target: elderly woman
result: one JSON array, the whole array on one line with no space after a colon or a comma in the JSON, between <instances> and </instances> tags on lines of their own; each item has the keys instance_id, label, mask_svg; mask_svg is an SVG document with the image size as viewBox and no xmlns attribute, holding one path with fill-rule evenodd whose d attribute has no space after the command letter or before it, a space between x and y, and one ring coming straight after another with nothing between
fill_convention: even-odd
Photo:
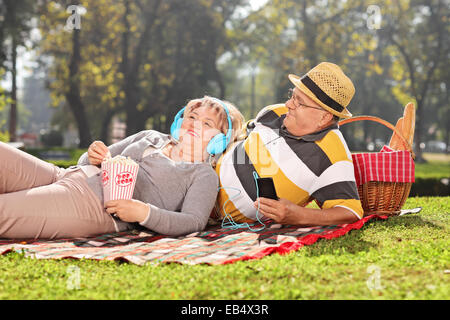
<instances>
[{"instance_id":1,"label":"elderly woman","mask_svg":"<svg viewBox=\"0 0 450 320\"><path fill-rule=\"evenodd\" d=\"M206 96L201 99L192 100L177 114L169 135L152 130L142 131L108 147L98 140L92 143L87 152L80 157L77 166L66 169L60 168L0 142L0 238L42 238L49 239L75 237L85 237L106 233L124 231L139 225L162 234L177 236L203 230L216 200L218 189L218 177L210 164L215 155L223 152L227 145L237 139L244 117L232 104ZM107 202L104 208L100 165L104 158L118 155L129 157L140 165L132 200L115 200Z\"/></svg>"}]
</instances>

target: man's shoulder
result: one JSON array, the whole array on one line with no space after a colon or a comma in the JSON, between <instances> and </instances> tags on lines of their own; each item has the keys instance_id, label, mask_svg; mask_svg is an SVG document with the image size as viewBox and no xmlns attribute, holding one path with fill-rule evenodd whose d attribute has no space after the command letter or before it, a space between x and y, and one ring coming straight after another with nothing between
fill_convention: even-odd
<instances>
[{"instance_id":1,"label":"man's shoulder","mask_svg":"<svg viewBox=\"0 0 450 320\"><path fill-rule=\"evenodd\" d=\"M281 116L287 113L288 110L285 104L272 104L274 105L269 105L260 110L255 119L257 121L272 120Z\"/></svg>"},{"instance_id":2,"label":"man's shoulder","mask_svg":"<svg viewBox=\"0 0 450 320\"><path fill-rule=\"evenodd\" d=\"M344 137L339 129L335 128L327 132L325 136L319 140L315 142L322 150L328 157L332 164L341 161L352 161L351 153L348 147Z\"/></svg>"},{"instance_id":3,"label":"man's shoulder","mask_svg":"<svg viewBox=\"0 0 450 320\"><path fill-rule=\"evenodd\" d=\"M283 104L272 104L274 105L269 105L260 110L255 118L247 121L244 127L246 131L246 136L248 136L250 132L254 130L257 123L263 124L263 125L272 129L279 129L283 120L283 115L287 114L288 108Z\"/></svg>"}]
</instances>

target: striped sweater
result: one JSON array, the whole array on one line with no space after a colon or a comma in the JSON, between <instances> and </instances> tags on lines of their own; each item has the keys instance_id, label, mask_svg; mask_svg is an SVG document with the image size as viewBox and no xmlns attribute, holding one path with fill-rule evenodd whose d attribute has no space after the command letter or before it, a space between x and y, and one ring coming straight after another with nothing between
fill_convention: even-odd
<instances>
[{"instance_id":1,"label":"striped sweater","mask_svg":"<svg viewBox=\"0 0 450 320\"><path fill-rule=\"evenodd\" d=\"M237 222L252 221L256 220L256 211L253 204L257 197L257 191L253 171L260 177L272 177L275 185L277 195L301 206L306 206L313 198L324 209L338 206L347 208L359 218L363 217L363 210L359 198L355 181L354 169L351 154L337 125L332 126L320 131L300 137L292 136L282 125L287 109L282 103L264 108L247 127L247 139L237 142L220 158L216 167L216 171L220 179L220 188L215 210L222 216L226 215L223 210Z\"/></svg>"}]
</instances>

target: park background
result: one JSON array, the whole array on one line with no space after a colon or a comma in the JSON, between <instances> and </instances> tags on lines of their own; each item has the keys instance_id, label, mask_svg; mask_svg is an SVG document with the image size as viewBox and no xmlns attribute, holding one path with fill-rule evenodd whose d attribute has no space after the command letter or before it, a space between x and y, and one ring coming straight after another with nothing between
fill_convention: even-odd
<instances>
[{"instance_id":1,"label":"park background","mask_svg":"<svg viewBox=\"0 0 450 320\"><path fill-rule=\"evenodd\" d=\"M416 125L414 145L419 183L413 187L411 195L448 195L450 170L450 101L449 97L450 69L450 2L446 0L339 1L193 0L98 0L94 1L2 0L0 8L0 141L14 142L36 156L65 167L75 164L78 157L95 139L110 144L144 129L152 129L168 133L175 114L190 99L209 95L228 100L240 108L247 119L252 119L263 106L286 101L290 83L287 76L290 72L301 76L323 60L338 64L354 82L356 93L348 108L355 115L374 115L394 124L402 116L404 106L411 101L416 105ZM381 125L367 120L340 127L352 152L377 151L388 142L393 132Z\"/></svg>"},{"instance_id":2,"label":"park background","mask_svg":"<svg viewBox=\"0 0 450 320\"><path fill-rule=\"evenodd\" d=\"M357 91L348 109L355 115L374 115L395 124L402 115L404 106L411 101L416 105L416 124L414 150L416 157L416 179L405 207L424 207L421 216L391 218L388 222L357 231L343 238L313 245L287 257L268 257L249 266L242 263L217 269L204 267L169 266L156 269L151 279L147 277L146 269L133 266L118 266L111 262L80 262L75 265L91 274L83 273L82 290L68 291L65 285L66 266L75 262L31 261L15 253L1 258L0 298L223 298L233 294L236 298L389 298L448 298L448 233L450 153L450 0L338 0L334 1L320 0L94 0L88 1L0 0L0 139L39 157L63 167L73 165L93 140L101 140L108 144L144 129L153 129L168 133L175 114L190 99L209 95L230 101L239 107L246 119L253 118L263 106L286 101L290 83L286 75L293 73L301 76L321 61L337 63L353 81ZM341 129L352 152L375 152L388 143L393 132L377 123L365 121L344 125ZM381 269L385 290L368 290L365 284L366 268L374 263ZM223 286L230 279L240 279L239 285ZM155 286L162 289L156 293L149 289ZM133 285L145 286L138 290Z\"/></svg>"}]
</instances>

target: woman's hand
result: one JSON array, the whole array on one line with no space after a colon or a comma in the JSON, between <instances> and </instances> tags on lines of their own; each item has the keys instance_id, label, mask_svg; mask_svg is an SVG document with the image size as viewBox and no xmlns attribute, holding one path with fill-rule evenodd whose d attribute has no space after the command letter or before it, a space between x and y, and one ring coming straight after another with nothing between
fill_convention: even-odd
<instances>
[{"instance_id":1,"label":"woman's hand","mask_svg":"<svg viewBox=\"0 0 450 320\"><path fill-rule=\"evenodd\" d=\"M284 224L295 225L300 224L300 218L298 212L299 206L286 199L282 199L276 200L261 197L257 199L254 203L254 207L258 209L258 199L260 203L260 208L259 212L268 218L273 220L278 223Z\"/></svg>"},{"instance_id":2,"label":"woman's hand","mask_svg":"<svg viewBox=\"0 0 450 320\"><path fill-rule=\"evenodd\" d=\"M94 141L89 147L87 152L88 154L88 159L91 165L98 165L102 163L103 159L106 158L111 157L109 150L105 144L101 141Z\"/></svg>"},{"instance_id":3,"label":"woman's hand","mask_svg":"<svg viewBox=\"0 0 450 320\"><path fill-rule=\"evenodd\" d=\"M122 221L129 222L144 222L150 212L150 207L149 205L138 200L130 199L132 200L113 200L106 202L105 207L107 213L112 214L116 214Z\"/></svg>"}]
</instances>

